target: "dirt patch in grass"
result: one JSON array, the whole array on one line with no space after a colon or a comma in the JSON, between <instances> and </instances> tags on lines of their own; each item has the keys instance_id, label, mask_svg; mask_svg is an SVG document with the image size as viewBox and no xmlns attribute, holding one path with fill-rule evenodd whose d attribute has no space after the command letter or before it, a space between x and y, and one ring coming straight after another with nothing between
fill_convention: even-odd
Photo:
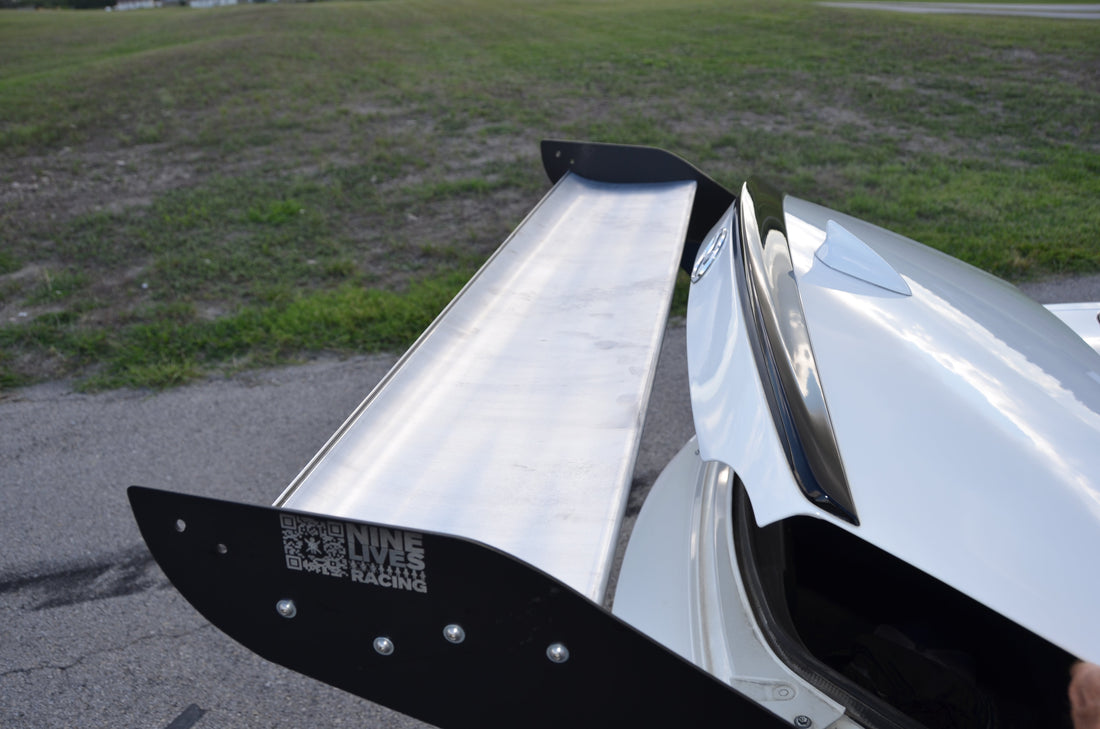
<instances>
[{"instance_id":1,"label":"dirt patch in grass","mask_svg":"<svg viewBox=\"0 0 1100 729\"><path fill-rule=\"evenodd\" d=\"M802 2L651 2L514 4L491 0L411 0L401 3L326 3L124 13L0 14L0 38L10 73L0 81L0 348L0 388L75 373L98 386L171 384L199 373L291 358L322 348L356 352L379 342L334 328L330 345L287 330L288 311L317 313L316 305L351 307L334 319L369 321L379 300L348 295L354 289L416 300L424 307L390 343L414 337L440 300L493 251L548 188L537 154L541 137L562 137L659 146L678 152L730 187L756 174L793 193L867 218L1012 278L1100 269L1100 132L1100 31L1086 26L847 13Z\"/></svg>"}]
</instances>

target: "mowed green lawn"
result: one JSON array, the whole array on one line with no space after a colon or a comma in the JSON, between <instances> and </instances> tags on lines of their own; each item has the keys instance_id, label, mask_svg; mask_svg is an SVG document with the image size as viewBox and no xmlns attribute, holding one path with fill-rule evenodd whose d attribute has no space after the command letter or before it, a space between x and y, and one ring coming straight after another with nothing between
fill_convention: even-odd
<instances>
[{"instance_id":1,"label":"mowed green lawn","mask_svg":"<svg viewBox=\"0 0 1100 729\"><path fill-rule=\"evenodd\" d=\"M0 12L0 388L74 374L79 387L167 386L209 373L286 361L318 351L356 352L405 347L548 188L536 154L539 138L562 137L665 146L730 187L755 174L794 194L869 219L1013 280L1100 269L1100 23L952 16L919 16L824 8L801 0L635 0L518 2L501 0L381 0L124 12Z\"/></svg>"}]
</instances>

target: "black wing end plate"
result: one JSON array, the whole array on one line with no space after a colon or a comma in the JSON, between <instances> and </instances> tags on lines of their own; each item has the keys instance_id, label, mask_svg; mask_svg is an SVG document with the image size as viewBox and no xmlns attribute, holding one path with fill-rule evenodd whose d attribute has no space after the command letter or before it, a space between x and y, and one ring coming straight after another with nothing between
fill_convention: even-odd
<instances>
[{"instance_id":1,"label":"black wing end plate","mask_svg":"<svg viewBox=\"0 0 1100 729\"><path fill-rule=\"evenodd\" d=\"M492 548L459 538L131 486L128 496L142 533L155 558L174 585L214 625L264 658L440 727L526 728L572 726L787 726L780 719L631 628L594 603L540 571Z\"/></svg>"}]
</instances>

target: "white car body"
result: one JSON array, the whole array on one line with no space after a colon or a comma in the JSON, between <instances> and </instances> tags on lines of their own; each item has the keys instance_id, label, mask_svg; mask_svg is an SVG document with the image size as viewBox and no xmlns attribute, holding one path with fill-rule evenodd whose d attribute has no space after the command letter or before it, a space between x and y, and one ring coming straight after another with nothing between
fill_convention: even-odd
<instances>
[{"instance_id":1,"label":"white car body","mask_svg":"<svg viewBox=\"0 0 1100 729\"><path fill-rule=\"evenodd\" d=\"M616 593L615 614L787 717L806 716L818 726L832 726L844 709L830 696L791 670L775 653L752 611L736 553L733 518L737 480L743 483L760 528L798 516L815 518L889 553L1084 660L1100 661L1100 634L1094 618L1100 595L1096 561L1100 546L1100 357L1089 344L1100 331L1096 304L1060 305L1054 311L1081 329L1076 331L1008 284L918 243L825 208L786 196L782 205L793 273L825 401L859 517L859 526L805 499L786 461L753 356L749 332L754 323L740 303L737 250L727 244L692 287L687 322L692 404L698 439L684 448L653 488L632 535ZM715 239L742 225L737 209L731 208L710 234ZM828 258L828 247L839 239L845 250L839 263ZM752 199L746 188L739 208L752 210ZM846 569L822 555L822 569Z\"/></svg>"}]
</instances>

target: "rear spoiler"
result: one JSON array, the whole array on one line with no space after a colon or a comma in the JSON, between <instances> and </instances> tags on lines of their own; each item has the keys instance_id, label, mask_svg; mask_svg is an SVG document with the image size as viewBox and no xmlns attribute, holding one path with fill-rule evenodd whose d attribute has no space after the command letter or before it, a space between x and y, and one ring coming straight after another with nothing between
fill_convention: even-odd
<instances>
[{"instance_id":1,"label":"rear spoiler","mask_svg":"<svg viewBox=\"0 0 1100 729\"><path fill-rule=\"evenodd\" d=\"M781 720L614 617L602 607L677 269L684 252L732 204L733 196L682 160L656 149L544 141L543 158L554 187L268 509L136 487L129 489L132 508L151 552L177 589L211 622L247 647L270 660L441 727L547 726L640 723L772 725ZM562 699L583 710L564 718L560 712Z\"/></svg>"},{"instance_id":2,"label":"rear spoiler","mask_svg":"<svg viewBox=\"0 0 1100 729\"><path fill-rule=\"evenodd\" d=\"M696 183L694 201L681 257L681 269L690 273L699 246L711 228L736 199L735 195L683 159L664 150L652 147L555 140L544 140L541 144L541 152L544 168L551 181L556 183L565 173L572 172L591 180L619 184L657 183L690 180Z\"/></svg>"}]
</instances>

